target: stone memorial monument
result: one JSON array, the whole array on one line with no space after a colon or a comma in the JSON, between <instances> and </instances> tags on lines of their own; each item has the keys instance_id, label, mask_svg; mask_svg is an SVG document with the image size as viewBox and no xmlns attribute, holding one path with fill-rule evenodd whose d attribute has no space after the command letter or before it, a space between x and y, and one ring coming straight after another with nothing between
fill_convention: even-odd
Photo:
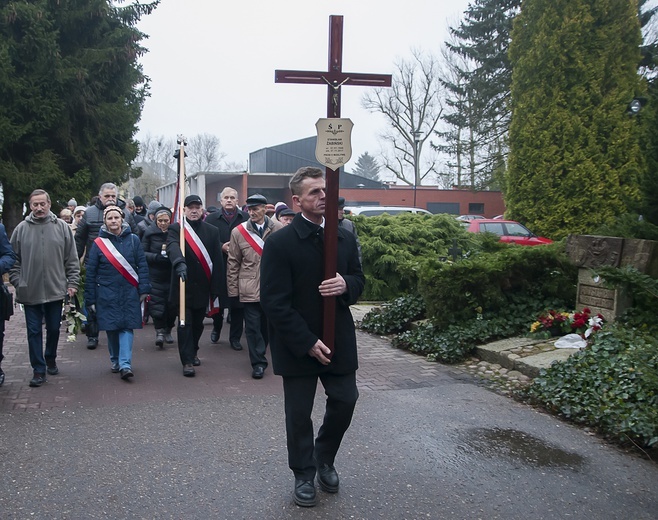
<instances>
[{"instance_id":1,"label":"stone memorial monument","mask_svg":"<svg viewBox=\"0 0 658 520\"><path fill-rule=\"evenodd\" d=\"M607 321L612 321L621 315L631 304L631 295L622 289L611 289L604 287L604 281L592 271L601 266L621 267L631 266L643 273L654 277L658 276L658 242L654 241L614 237L583 235L570 235L567 240L566 250L569 257L574 264L579 267L576 306L577 310L588 306L594 313L601 313Z\"/></svg>"}]
</instances>

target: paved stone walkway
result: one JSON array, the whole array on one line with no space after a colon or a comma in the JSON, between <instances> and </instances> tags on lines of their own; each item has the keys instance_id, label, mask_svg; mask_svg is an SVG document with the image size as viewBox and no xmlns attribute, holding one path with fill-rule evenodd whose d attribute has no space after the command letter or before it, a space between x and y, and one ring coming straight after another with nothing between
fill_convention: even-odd
<instances>
[{"instance_id":1,"label":"paved stone walkway","mask_svg":"<svg viewBox=\"0 0 658 520\"><path fill-rule=\"evenodd\" d=\"M253 380L246 350L235 352L227 344L227 326L218 345L209 344L209 320L200 348L201 365L195 378L184 378L175 344L156 350L152 324L135 334L134 379L127 383L111 372L104 335L98 350L87 350L84 336L69 344L62 333L58 363L61 372L38 389L27 386L31 377L25 337L24 317L19 311L7 325L5 372L8 378L0 391L0 519L46 518L59 520L208 519L232 520L261 518L274 520L327 519L431 519L546 520L569 518L576 520L631 518L641 520L655 519L658 508L658 470L655 464L623 453L578 428L476 385L466 369L447 367L392 347L387 339L358 332L361 367L357 374L361 394L356 412L336 462L341 476L341 491L335 495L320 492L318 507L306 510L292 504L293 479L287 465L281 382L269 369L262 380ZM323 402L319 391L314 412L315 425L322 420Z\"/></svg>"},{"instance_id":2,"label":"paved stone walkway","mask_svg":"<svg viewBox=\"0 0 658 520\"><path fill-rule=\"evenodd\" d=\"M219 396L260 395L282 394L281 381L269 368L264 379L257 381L252 379L245 338L243 341L244 351L235 351L228 347L228 324L224 325L219 344L211 344L209 338L212 322L207 320L199 354L202 363L194 379L183 377L176 344L166 346L165 350L157 350L154 344L155 333L152 324L147 324L144 329L135 331L133 359L134 379L128 382L121 381L117 374L111 374L105 333L101 333L99 347L95 350L86 349L86 336L79 334L75 342L68 343L63 330L60 336L57 363L61 374L48 376L48 382L40 388L29 388L32 371L29 364L24 315L17 306L15 314L6 325L3 368L7 378L0 392L0 411L36 410L98 406L163 401L171 398L190 399ZM392 348L388 339L357 332L360 356L360 368L357 374L359 387L363 391L424 388L435 385L440 374L440 366L415 355Z\"/></svg>"}]
</instances>

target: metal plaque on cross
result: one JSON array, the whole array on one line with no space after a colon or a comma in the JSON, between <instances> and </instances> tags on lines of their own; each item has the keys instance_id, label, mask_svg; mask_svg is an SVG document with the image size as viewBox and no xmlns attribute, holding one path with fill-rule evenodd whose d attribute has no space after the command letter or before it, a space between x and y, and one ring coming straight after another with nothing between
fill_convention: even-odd
<instances>
[{"instance_id":1,"label":"metal plaque on cross","mask_svg":"<svg viewBox=\"0 0 658 520\"><path fill-rule=\"evenodd\" d=\"M275 70L275 82L325 85L327 89L327 118L341 118L341 86L391 87L392 76L388 74L374 74L347 72L342 71L343 29L343 16L331 15L329 27L329 58L327 71ZM324 240L324 275L327 280L336 275L337 258L338 224L339 168L334 168L326 167L326 194ZM335 297L324 297L323 324L323 341L331 350L333 356L335 332Z\"/></svg>"},{"instance_id":2,"label":"metal plaque on cross","mask_svg":"<svg viewBox=\"0 0 658 520\"><path fill-rule=\"evenodd\" d=\"M353 124L351 120L346 118L321 118L316 122L317 138L315 156L319 163L334 171L338 169L349 161L352 155L351 140L351 135Z\"/></svg>"}]
</instances>

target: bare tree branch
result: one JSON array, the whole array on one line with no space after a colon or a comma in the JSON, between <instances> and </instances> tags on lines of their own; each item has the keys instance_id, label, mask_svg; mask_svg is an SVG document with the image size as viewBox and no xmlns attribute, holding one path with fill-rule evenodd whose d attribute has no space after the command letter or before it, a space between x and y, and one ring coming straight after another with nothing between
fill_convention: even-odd
<instances>
[{"instance_id":1,"label":"bare tree branch","mask_svg":"<svg viewBox=\"0 0 658 520\"><path fill-rule=\"evenodd\" d=\"M175 180L175 173L176 161L173 155L176 148L176 141L175 137L167 138L163 136L152 136L149 132L139 143L138 154L134 162L135 165L141 166L144 173L152 172L158 178L161 184Z\"/></svg>"},{"instance_id":2,"label":"bare tree branch","mask_svg":"<svg viewBox=\"0 0 658 520\"><path fill-rule=\"evenodd\" d=\"M214 135L203 133L194 136L188 140L188 146L187 150L189 156L187 160L191 172L200 172L217 171L220 169L221 161L228 155L224 152L220 151L220 139Z\"/></svg>"},{"instance_id":3,"label":"bare tree branch","mask_svg":"<svg viewBox=\"0 0 658 520\"><path fill-rule=\"evenodd\" d=\"M398 179L410 185L419 185L436 168L436 158L432 157L421 168L421 157L425 141L430 138L440 120L443 109L441 98L442 89L438 74L438 63L435 57L413 50L412 54L413 58L409 61L401 60L396 64L391 89L374 89L365 94L362 99L362 106L370 112L384 114L392 127L380 135L386 146L382 154L384 168L389 171Z\"/></svg>"}]
</instances>

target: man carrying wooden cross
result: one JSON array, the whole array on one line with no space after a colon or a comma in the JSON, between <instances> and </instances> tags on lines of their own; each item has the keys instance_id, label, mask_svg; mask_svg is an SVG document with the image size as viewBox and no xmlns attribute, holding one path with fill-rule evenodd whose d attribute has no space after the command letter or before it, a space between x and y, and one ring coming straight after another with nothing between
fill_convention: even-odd
<instances>
[{"instance_id":1,"label":"man carrying wooden cross","mask_svg":"<svg viewBox=\"0 0 658 520\"><path fill-rule=\"evenodd\" d=\"M334 461L343 437L350 424L358 395L355 373L358 367L355 327L349 306L356 303L364 288L365 280L360 264L355 236L342 228L338 228L337 268L335 276L325 280L323 270L325 207L325 181L322 169L311 167L299 168L290 182L293 203L301 209L291 224L271 235L264 245L261 263L261 304L270 325L270 343L274 373L283 377L288 455L289 465L295 476L294 499L298 506L313 507L317 502L314 481L316 474L321 490L335 494L339 488L339 478L334 466ZM323 384L327 398L324 420L315 441L311 416L318 378ZM323 331L323 307L327 304L335 305L335 338L333 354L321 339Z\"/></svg>"}]
</instances>

